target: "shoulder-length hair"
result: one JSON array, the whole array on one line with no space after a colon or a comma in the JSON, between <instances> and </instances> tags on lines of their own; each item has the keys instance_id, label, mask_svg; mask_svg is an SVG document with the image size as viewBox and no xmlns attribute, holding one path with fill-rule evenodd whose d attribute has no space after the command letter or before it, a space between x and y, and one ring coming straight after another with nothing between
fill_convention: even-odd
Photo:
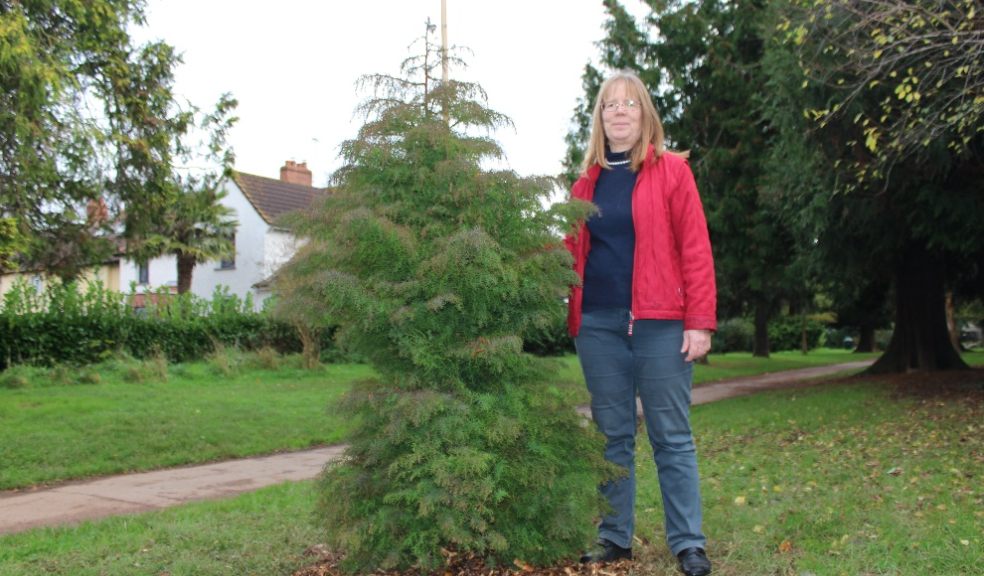
<instances>
[{"instance_id":1,"label":"shoulder-length hair","mask_svg":"<svg viewBox=\"0 0 984 576\"><path fill-rule=\"evenodd\" d=\"M593 109L591 134L582 167L583 172L595 164L607 169L610 167L605 157L606 141L602 119L603 104L615 85L623 85L628 96L641 104L641 132L639 141L632 148L630 156L631 161L630 166L633 171L638 171L646 157L648 146L652 143L657 159L664 151L664 132L662 124L649 92L638 76L630 71L619 71L607 78L600 87Z\"/></svg>"}]
</instances>

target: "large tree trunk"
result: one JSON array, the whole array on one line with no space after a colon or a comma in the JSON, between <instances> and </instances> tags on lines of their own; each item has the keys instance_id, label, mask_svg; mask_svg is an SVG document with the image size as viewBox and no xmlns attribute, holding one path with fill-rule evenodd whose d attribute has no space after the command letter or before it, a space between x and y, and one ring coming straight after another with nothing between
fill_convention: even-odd
<instances>
[{"instance_id":1,"label":"large tree trunk","mask_svg":"<svg viewBox=\"0 0 984 576\"><path fill-rule=\"evenodd\" d=\"M856 353L876 352L875 332L875 328L872 324L863 325L860 326L858 343L854 351Z\"/></svg>"},{"instance_id":2,"label":"large tree trunk","mask_svg":"<svg viewBox=\"0 0 984 576\"><path fill-rule=\"evenodd\" d=\"M178 253L177 258L177 269L178 277L177 288L178 294L183 294L189 292L191 287L194 266L196 265L196 257Z\"/></svg>"},{"instance_id":3,"label":"large tree trunk","mask_svg":"<svg viewBox=\"0 0 984 576\"><path fill-rule=\"evenodd\" d=\"M923 247L910 247L896 273L896 314L895 327L891 341L885 353L866 371L870 374L967 369L968 365L962 359L952 344L946 322L945 307L944 272L942 258L930 253Z\"/></svg>"},{"instance_id":4,"label":"large tree trunk","mask_svg":"<svg viewBox=\"0 0 984 576\"><path fill-rule=\"evenodd\" d=\"M755 330L753 352L753 357L763 357L768 358L770 354L768 332L769 307L767 302L762 299L756 301L755 316Z\"/></svg>"}]
</instances>

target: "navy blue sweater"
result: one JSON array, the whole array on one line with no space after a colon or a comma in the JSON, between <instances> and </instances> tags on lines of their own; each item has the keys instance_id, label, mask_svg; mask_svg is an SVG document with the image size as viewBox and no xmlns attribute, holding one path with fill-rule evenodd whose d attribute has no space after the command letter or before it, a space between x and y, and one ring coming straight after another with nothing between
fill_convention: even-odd
<instances>
[{"instance_id":1,"label":"navy blue sweater","mask_svg":"<svg viewBox=\"0 0 984 576\"><path fill-rule=\"evenodd\" d=\"M593 202L600 210L587 221L591 244L585 268L582 311L616 308L631 308L631 298L635 237L632 215L632 192L638 175L629 168L628 153L606 152L606 158L612 166L610 170L602 170L595 187Z\"/></svg>"}]
</instances>

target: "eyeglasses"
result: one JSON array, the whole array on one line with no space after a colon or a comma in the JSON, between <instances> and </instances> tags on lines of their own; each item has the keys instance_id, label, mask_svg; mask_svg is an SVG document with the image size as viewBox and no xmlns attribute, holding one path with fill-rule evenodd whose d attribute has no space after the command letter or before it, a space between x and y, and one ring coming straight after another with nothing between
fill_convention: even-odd
<instances>
[{"instance_id":1,"label":"eyeglasses","mask_svg":"<svg viewBox=\"0 0 984 576\"><path fill-rule=\"evenodd\" d=\"M611 101L602 103L602 112L613 113L620 108L622 108L630 112L640 109L640 103L637 101L632 99L628 99L623 101Z\"/></svg>"}]
</instances>

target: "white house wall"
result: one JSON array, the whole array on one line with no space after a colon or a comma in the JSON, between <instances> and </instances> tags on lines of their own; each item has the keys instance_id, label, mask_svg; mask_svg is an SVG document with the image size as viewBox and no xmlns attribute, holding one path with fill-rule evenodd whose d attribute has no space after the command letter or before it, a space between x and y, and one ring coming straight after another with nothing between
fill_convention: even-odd
<instances>
[{"instance_id":1,"label":"white house wall","mask_svg":"<svg viewBox=\"0 0 984 576\"><path fill-rule=\"evenodd\" d=\"M259 308L262 299L251 286L265 278L266 242L266 236L270 228L235 183L231 180L226 183L227 196L220 202L233 209L238 223L235 241L235 267L227 269L220 269L218 260L202 263L196 266L193 274L191 291L202 298L210 298L218 285L228 286L229 292L244 298L248 293L253 293L254 305Z\"/></svg>"},{"instance_id":2,"label":"white house wall","mask_svg":"<svg viewBox=\"0 0 984 576\"><path fill-rule=\"evenodd\" d=\"M272 228L266 233L265 244L265 252L266 258L264 271L264 277L269 277L292 257L303 244L305 242L299 240L292 234L283 230Z\"/></svg>"},{"instance_id":3,"label":"white house wall","mask_svg":"<svg viewBox=\"0 0 984 576\"><path fill-rule=\"evenodd\" d=\"M152 292L161 287L177 287L177 278L176 257L168 255L152 259L148 263L149 268L148 285L139 285L139 267L136 261L123 257L120 262L120 290L124 292L130 292L131 286L136 286L136 293Z\"/></svg>"},{"instance_id":4,"label":"white house wall","mask_svg":"<svg viewBox=\"0 0 984 576\"><path fill-rule=\"evenodd\" d=\"M238 223L235 241L235 267L221 270L219 260L198 263L193 271L191 293L209 300L218 286L226 286L229 292L245 298L247 294L252 294L255 309L260 309L264 300L270 295L268 291L259 291L252 286L271 276L274 271L294 254L299 244L292 234L272 228L266 223L234 182L230 180L226 185L227 196L220 201L233 210ZM123 259L120 263L120 290L128 292L132 283L136 284L138 293L151 292L162 286L172 287L177 285L176 257L172 256L162 256L149 261L149 284L145 286L137 284L139 268L135 260Z\"/></svg>"}]
</instances>

